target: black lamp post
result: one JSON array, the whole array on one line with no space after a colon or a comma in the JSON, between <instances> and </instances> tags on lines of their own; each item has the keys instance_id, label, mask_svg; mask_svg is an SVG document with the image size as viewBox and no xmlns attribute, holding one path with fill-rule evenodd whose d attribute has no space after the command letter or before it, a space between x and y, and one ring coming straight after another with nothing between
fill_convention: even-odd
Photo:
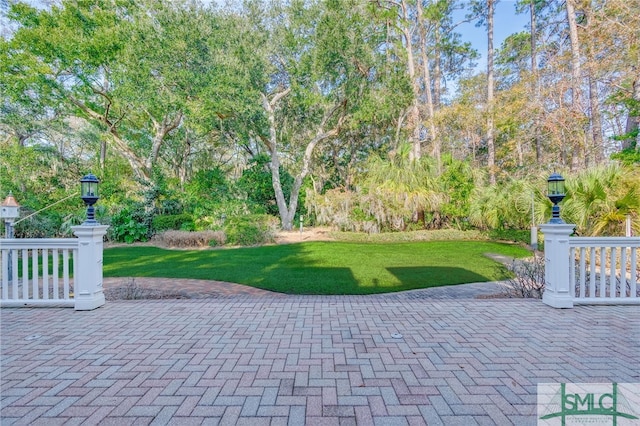
<instances>
[{"instance_id":1,"label":"black lamp post","mask_svg":"<svg viewBox=\"0 0 640 426\"><path fill-rule=\"evenodd\" d=\"M99 181L96 176L90 173L80 180L81 186L81 197L87 208L87 218L83 224L84 225L97 225L98 223L95 219L95 210L93 206L99 199L98 187Z\"/></svg>"},{"instance_id":2,"label":"black lamp post","mask_svg":"<svg viewBox=\"0 0 640 426\"><path fill-rule=\"evenodd\" d=\"M560 209L558 205L565 197L565 179L561 175L554 172L547 180L548 190L547 196L551 200L553 204L552 211L552 217L548 223L555 224L562 224L566 223L560 218Z\"/></svg>"}]
</instances>

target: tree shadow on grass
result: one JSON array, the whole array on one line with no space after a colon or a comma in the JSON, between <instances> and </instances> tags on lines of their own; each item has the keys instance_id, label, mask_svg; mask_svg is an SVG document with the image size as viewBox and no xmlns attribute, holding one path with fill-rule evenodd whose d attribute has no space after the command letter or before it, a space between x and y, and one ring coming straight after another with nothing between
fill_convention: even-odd
<instances>
[{"instance_id":1,"label":"tree shadow on grass","mask_svg":"<svg viewBox=\"0 0 640 426\"><path fill-rule=\"evenodd\" d=\"M401 290L415 289L469 283L492 281L494 279L476 273L463 268L451 267L441 267L430 266L426 267L391 267L386 269L398 279L401 283Z\"/></svg>"}]
</instances>

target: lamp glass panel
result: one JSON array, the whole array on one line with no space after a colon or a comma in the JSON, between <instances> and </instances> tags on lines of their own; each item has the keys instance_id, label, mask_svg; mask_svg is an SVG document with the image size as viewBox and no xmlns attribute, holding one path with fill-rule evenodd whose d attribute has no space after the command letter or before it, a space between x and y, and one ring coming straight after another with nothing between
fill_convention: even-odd
<instances>
[{"instance_id":1,"label":"lamp glass panel","mask_svg":"<svg viewBox=\"0 0 640 426\"><path fill-rule=\"evenodd\" d=\"M548 182L548 190L550 195L553 195L564 194L564 181L562 180L552 180Z\"/></svg>"},{"instance_id":2,"label":"lamp glass panel","mask_svg":"<svg viewBox=\"0 0 640 426\"><path fill-rule=\"evenodd\" d=\"M89 197L96 197L98 196L97 187L97 183L95 182L82 182L81 184L81 188L82 196Z\"/></svg>"}]
</instances>

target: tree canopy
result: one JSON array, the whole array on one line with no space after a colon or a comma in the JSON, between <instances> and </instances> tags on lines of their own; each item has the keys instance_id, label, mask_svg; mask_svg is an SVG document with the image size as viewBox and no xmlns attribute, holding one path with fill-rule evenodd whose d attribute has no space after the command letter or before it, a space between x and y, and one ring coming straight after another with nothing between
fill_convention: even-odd
<instances>
[{"instance_id":1,"label":"tree canopy","mask_svg":"<svg viewBox=\"0 0 640 426\"><path fill-rule=\"evenodd\" d=\"M301 192L367 195L378 191L392 204L403 198L400 222L470 223L467 216L483 209L463 204L459 194L446 194L447 188L463 188L466 195L474 192L456 179L489 190L477 199L489 200L492 187L511 185L516 178L536 182L541 171L560 170L590 179L584 172L620 161L634 174L640 153L640 4L624 0L594 1L520 0L514 4L514 13L528 14L530 25L493 46L493 3L459 0L250 0L225 4L192 0L60 0L41 3L9 1L1 11L6 26L0 39L0 142L3 153L0 165L7 174L0 178L0 192L26 190L30 171L9 162L20 158L20 149L31 149L25 160L37 157L47 164L68 163L108 175L114 199L139 198L161 178L167 194L193 187L192 181L217 170L232 184L244 175L269 170L271 197L256 196L247 185L237 186L237 200L271 199L263 211L277 212L283 228L291 229L300 210ZM485 28L490 49L478 53L460 29L464 21ZM487 69L475 66L479 56L489 56ZM156 190L154 204L166 195ZM631 214L637 219L637 208L629 202Z\"/></svg>"}]
</instances>

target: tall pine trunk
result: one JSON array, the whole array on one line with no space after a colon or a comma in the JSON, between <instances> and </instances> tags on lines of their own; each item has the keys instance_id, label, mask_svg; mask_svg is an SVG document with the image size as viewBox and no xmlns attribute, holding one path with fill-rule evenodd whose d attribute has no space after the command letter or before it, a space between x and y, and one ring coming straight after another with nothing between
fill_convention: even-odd
<instances>
[{"instance_id":1,"label":"tall pine trunk","mask_svg":"<svg viewBox=\"0 0 640 426\"><path fill-rule=\"evenodd\" d=\"M530 0L530 7L531 41L531 70L533 79L534 91L534 103L536 107L536 111L538 111L538 107L540 104L540 85L537 60L537 24L535 4L535 0ZM540 164L542 160L542 142L540 134L540 120L537 112L536 113L534 121L533 135L536 159L536 163Z\"/></svg>"},{"instance_id":2,"label":"tall pine trunk","mask_svg":"<svg viewBox=\"0 0 640 426\"><path fill-rule=\"evenodd\" d=\"M487 61L487 131L486 135L488 152L487 163L489 173L490 185L496 185L495 164L494 115L493 107L494 101L494 73L493 58L494 54L493 41L493 34L494 12L495 0L487 0L488 9L487 14L487 32L488 38Z\"/></svg>"},{"instance_id":3,"label":"tall pine trunk","mask_svg":"<svg viewBox=\"0 0 640 426\"><path fill-rule=\"evenodd\" d=\"M411 132L411 147L412 145L411 156L411 160L418 160L421 156L421 151L420 130L421 126L420 113L418 103L420 92L419 86L416 79L415 62L413 48L412 32L409 24L410 20L408 5L406 0L402 0L401 6L403 15L402 19L404 23L401 29L405 39L405 48L407 55L407 69L413 93L413 101L409 107L408 116L408 125Z\"/></svg>"},{"instance_id":4,"label":"tall pine trunk","mask_svg":"<svg viewBox=\"0 0 640 426\"><path fill-rule=\"evenodd\" d=\"M429 124L430 135L432 147L431 154L435 158L438 169L441 167L441 145L435 123L435 112L431 83L430 66L427 51L427 37L421 1L417 1L417 10L420 40L420 49L423 68L423 76L424 94L426 98Z\"/></svg>"},{"instance_id":5,"label":"tall pine trunk","mask_svg":"<svg viewBox=\"0 0 640 426\"><path fill-rule=\"evenodd\" d=\"M600 163L604 157L604 144L602 118L600 99L598 91L597 72L597 61L593 53L594 47L594 43L592 39L592 35L590 35L587 40L586 46L588 82L589 94L589 112L591 124L591 142L590 155L586 158L594 165ZM594 26L591 10L587 14L588 24L587 28Z\"/></svg>"},{"instance_id":6,"label":"tall pine trunk","mask_svg":"<svg viewBox=\"0 0 640 426\"><path fill-rule=\"evenodd\" d=\"M571 109L575 117L582 117L582 86L581 82L582 76L580 60L580 52L579 45L578 30L575 12L574 0L566 0L565 4L566 6L567 18L569 29L571 52L572 86L572 100ZM571 155L571 169L575 170L579 168L579 160L584 157L584 141L580 141L578 137L573 136Z\"/></svg>"}]
</instances>

